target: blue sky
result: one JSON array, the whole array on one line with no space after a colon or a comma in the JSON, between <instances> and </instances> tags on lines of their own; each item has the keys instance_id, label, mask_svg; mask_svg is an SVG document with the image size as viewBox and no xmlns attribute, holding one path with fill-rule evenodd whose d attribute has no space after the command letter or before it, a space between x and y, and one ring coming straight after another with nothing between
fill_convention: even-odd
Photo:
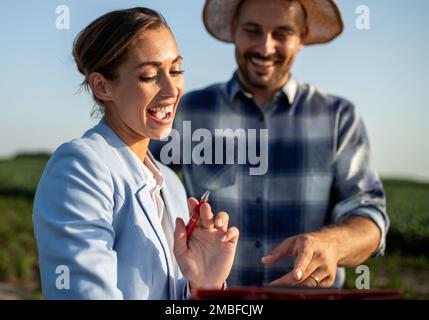
<instances>
[{"instance_id":1,"label":"blue sky","mask_svg":"<svg viewBox=\"0 0 429 320\"><path fill-rule=\"evenodd\" d=\"M82 78L76 68L71 54L72 42L77 33L94 19L107 11L134 6L146 6L160 11L166 18L175 33L184 62L188 91L216 82L228 80L235 68L233 46L212 39L203 27L201 16L204 0L159 1L92 0L84 1L16 0L1 3L0 16L0 94L0 157L7 157L21 151L53 150L63 142L79 136L98 121L90 117L92 102L90 95L78 91ZM345 22L345 32L329 45L307 47L301 53L293 69L293 76L300 81L312 83L331 93L345 97L353 101L362 115L369 133L373 150L373 163L382 176L411 178L429 181L429 81L427 76L429 69L429 45L427 40L429 0L339 0L338 3ZM355 27L356 9L361 4L370 8L370 30L359 30ZM70 10L70 30L57 30L55 23L58 15L55 11L58 5L67 5Z\"/></svg>"}]
</instances>

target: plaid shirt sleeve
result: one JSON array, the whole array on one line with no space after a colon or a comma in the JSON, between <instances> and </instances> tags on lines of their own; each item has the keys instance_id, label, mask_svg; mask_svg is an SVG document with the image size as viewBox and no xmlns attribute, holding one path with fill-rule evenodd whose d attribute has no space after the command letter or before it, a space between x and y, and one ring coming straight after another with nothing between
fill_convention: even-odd
<instances>
[{"instance_id":1,"label":"plaid shirt sleeve","mask_svg":"<svg viewBox=\"0 0 429 320\"><path fill-rule=\"evenodd\" d=\"M384 193L382 184L376 172L372 170L370 163L370 147L368 138L365 127L359 115L352 104L348 104L338 112L338 122L339 126L338 130L337 145L334 161L335 175L334 174L333 195L335 205L332 212L332 223L338 223L351 216L361 216L369 219L375 223L381 232L381 238L378 249L373 255L378 256L384 254L386 234L389 227L389 218L386 212L386 206Z\"/></svg>"}]
</instances>

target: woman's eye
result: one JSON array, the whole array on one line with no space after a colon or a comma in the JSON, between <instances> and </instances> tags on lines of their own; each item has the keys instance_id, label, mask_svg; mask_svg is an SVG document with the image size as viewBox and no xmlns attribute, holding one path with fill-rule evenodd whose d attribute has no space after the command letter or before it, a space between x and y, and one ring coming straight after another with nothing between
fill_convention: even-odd
<instances>
[{"instance_id":1,"label":"woman's eye","mask_svg":"<svg viewBox=\"0 0 429 320\"><path fill-rule=\"evenodd\" d=\"M178 76L183 75L185 71L183 70L178 70L174 71L170 71L170 74L175 77Z\"/></svg>"},{"instance_id":2,"label":"woman's eye","mask_svg":"<svg viewBox=\"0 0 429 320\"><path fill-rule=\"evenodd\" d=\"M151 82L155 80L157 76L156 75L154 76L139 76L140 81L145 82Z\"/></svg>"}]
</instances>

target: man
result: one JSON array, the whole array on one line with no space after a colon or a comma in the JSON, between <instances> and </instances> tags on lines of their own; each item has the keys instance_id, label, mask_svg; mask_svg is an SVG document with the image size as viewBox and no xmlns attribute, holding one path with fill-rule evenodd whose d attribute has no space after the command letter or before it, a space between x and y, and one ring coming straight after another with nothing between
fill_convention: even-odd
<instances>
[{"instance_id":1,"label":"man","mask_svg":"<svg viewBox=\"0 0 429 320\"><path fill-rule=\"evenodd\" d=\"M223 210L229 213L233 224L240 229L241 237L232 271L228 281L228 285L293 285L315 287L341 287L344 281L344 266L357 266L369 257L383 254L389 222L385 207L385 199L382 184L377 175L370 167L370 154L368 138L363 124L352 103L346 100L323 92L311 85L297 83L291 76L290 70L299 51L306 45L329 42L342 32L343 26L338 8L333 0L207 0L203 12L204 23L209 33L219 40L234 43L238 68L230 81L187 94L182 100L175 123L184 142L191 140L194 145L196 141L184 131L185 121L190 121L193 129L206 128L216 137L216 130L223 129L268 130L268 165L265 174L251 175L249 171L250 164L230 164L184 163L182 167L189 194L200 195L207 189L211 190L210 202L214 211ZM254 138L255 142L263 153L262 138Z\"/></svg>"}]
</instances>

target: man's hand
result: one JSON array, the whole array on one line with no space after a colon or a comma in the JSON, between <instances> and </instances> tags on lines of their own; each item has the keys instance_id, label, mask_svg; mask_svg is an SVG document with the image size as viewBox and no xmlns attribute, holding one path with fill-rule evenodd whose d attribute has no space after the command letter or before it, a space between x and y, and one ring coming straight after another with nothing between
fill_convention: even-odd
<instances>
[{"instance_id":1,"label":"man's hand","mask_svg":"<svg viewBox=\"0 0 429 320\"><path fill-rule=\"evenodd\" d=\"M293 270L282 277L271 282L270 285L304 286L313 287L328 287L332 286L335 280L337 266L355 266L366 260L377 248L380 241L381 234L378 228L371 220L361 217L356 216L348 218L343 224L323 228L319 231L295 236L286 239L279 245L268 255L262 258L263 264L274 264L282 258L286 256L292 256L296 257Z\"/></svg>"},{"instance_id":2,"label":"man's hand","mask_svg":"<svg viewBox=\"0 0 429 320\"><path fill-rule=\"evenodd\" d=\"M293 270L282 277L271 282L270 285L308 286L313 287L317 286L324 287L330 287L335 282L336 270L339 258L337 250L337 244L336 239L322 233L308 233L289 238L285 240L273 250L271 254L262 258L262 262L266 264L273 264L285 256L295 256L296 258Z\"/></svg>"},{"instance_id":3,"label":"man's hand","mask_svg":"<svg viewBox=\"0 0 429 320\"><path fill-rule=\"evenodd\" d=\"M176 228L174 236L174 253L183 275L188 279L191 289L202 287L222 288L224 282L228 276L232 267L239 235L238 229L234 227L228 228L228 222L229 218L227 213L223 212L217 213L216 220L208 203L203 203L200 208L201 212L199 219L193 232L189 239L187 239L186 228L183 220L179 218L176 221ZM194 198L188 198L188 203L190 214L199 202Z\"/></svg>"}]
</instances>

